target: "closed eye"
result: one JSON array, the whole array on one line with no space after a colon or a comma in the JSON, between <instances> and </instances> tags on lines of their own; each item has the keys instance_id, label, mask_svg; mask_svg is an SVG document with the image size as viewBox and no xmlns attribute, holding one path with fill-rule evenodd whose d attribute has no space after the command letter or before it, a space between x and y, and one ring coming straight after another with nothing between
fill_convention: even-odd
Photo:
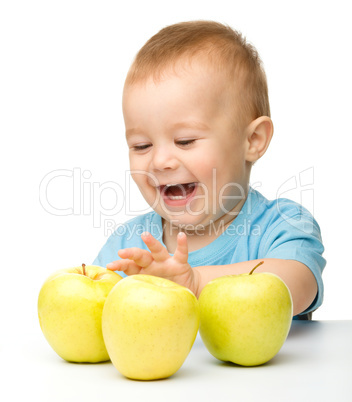
<instances>
[{"instance_id":1,"label":"closed eye","mask_svg":"<svg viewBox=\"0 0 352 402\"><path fill-rule=\"evenodd\" d=\"M150 144L143 144L139 145L136 145L132 146L132 149L136 151L141 151L146 149L150 147L152 145Z\"/></svg>"},{"instance_id":2,"label":"closed eye","mask_svg":"<svg viewBox=\"0 0 352 402\"><path fill-rule=\"evenodd\" d=\"M186 146L188 146L192 144L197 140L194 139L189 139L185 140L179 140L175 141L177 145L185 147Z\"/></svg>"}]
</instances>

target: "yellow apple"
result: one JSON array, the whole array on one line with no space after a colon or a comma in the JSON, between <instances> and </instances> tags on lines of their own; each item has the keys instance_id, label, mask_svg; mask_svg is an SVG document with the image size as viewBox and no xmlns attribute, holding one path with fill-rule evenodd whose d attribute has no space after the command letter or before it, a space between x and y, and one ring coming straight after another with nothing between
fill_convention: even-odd
<instances>
[{"instance_id":1,"label":"yellow apple","mask_svg":"<svg viewBox=\"0 0 352 402\"><path fill-rule=\"evenodd\" d=\"M101 323L102 310L107 296L116 283L123 278L114 272L98 266L87 266L83 265L78 267L60 270L49 276L41 288L38 299L38 313L40 325L46 339L57 354L65 360L73 362L89 362L94 363L109 360L102 334Z\"/></svg>"},{"instance_id":2,"label":"yellow apple","mask_svg":"<svg viewBox=\"0 0 352 402\"><path fill-rule=\"evenodd\" d=\"M112 362L119 372L128 378L140 380L151 380L169 377L177 371L182 365L190 351L195 340L199 325L199 311L198 300L190 290L169 280L149 275L140 274L127 277L116 285L107 298L103 311L102 320L103 337Z\"/></svg>"},{"instance_id":3,"label":"yellow apple","mask_svg":"<svg viewBox=\"0 0 352 402\"><path fill-rule=\"evenodd\" d=\"M292 300L290 292L287 286L278 276L271 273L252 273L259 264L249 274L231 275L218 278L208 283L203 289L199 297L200 313L200 335L205 345L211 354L220 360L232 362L244 366L253 366L263 364L275 356L279 351L286 339L292 322Z\"/></svg>"}]
</instances>

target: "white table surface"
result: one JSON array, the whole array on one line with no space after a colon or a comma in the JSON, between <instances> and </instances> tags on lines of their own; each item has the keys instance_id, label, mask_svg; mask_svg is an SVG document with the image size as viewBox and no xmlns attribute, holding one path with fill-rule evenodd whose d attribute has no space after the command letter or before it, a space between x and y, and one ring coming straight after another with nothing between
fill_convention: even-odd
<instances>
[{"instance_id":1,"label":"white table surface","mask_svg":"<svg viewBox=\"0 0 352 402\"><path fill-rule=\"evenodd\" d=\"M148 382L128 380L121 375L110 362L98 364L79 364L67 363L57 356L52 350L39 330L30 336L15 350L10 350L3 344L1 350L2 372L1 377L1 401L82 401L86 402L133 401L197 401L239 401L301 401L322 401L337 402L352 401L352 320L350 321L307 321L293 322L290 333L282 349L270 362L261 366L247 368L217 361L206 349L198 335L192 350L180 370L168 379Z\"/></svg>"}]
</instances>

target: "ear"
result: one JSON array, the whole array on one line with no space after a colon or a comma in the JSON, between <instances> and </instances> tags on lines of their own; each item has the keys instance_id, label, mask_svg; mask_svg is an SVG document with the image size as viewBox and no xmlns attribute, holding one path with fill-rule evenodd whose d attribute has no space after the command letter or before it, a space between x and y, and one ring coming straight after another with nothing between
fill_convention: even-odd
<instances>
[{"instance_id":1,"label":"ear","mask_svg":"<svg viewBox=\"0 0 352 402\"><path fill-rule=\"evenodd\" d=\"M271 119L267 116L262 116L252 121L247 127L246 132L247 149L246 156L246 161L253 163L263 156L267 149L270 143L271 139L273 135L273 124Z\"/></svg>"}]
</instances>

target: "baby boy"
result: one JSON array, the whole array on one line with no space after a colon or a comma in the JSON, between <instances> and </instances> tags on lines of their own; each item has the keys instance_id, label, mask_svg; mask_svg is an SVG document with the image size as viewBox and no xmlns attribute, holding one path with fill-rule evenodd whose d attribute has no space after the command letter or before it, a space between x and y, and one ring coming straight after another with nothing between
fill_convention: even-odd
<instances>
[{"instance_id":1,"label":"baby boy","mask_svg":"<svg viewBox=\"0 0 352 402\"><path fill-rule=\"evenodd\" d=\"M144 45L137 55L127 75L123 95L123 110L129 154L131 174L141 193L153 211L134 218L121 226L111 235L93 263L117 271L122 275L146 274L164 277L187 287L197 296L210 280L222 276L249 272L260 260L265 262L256 270L275 273L285 281L292 295L295 318L305 318L321 305L323 298L322 273L325 263L319 226L309 212L295 202L285 199L270 201L249 185L252 165L267 152L273 133L266 77L257 51L237 32L227 26L212 21L192 21L172 25L161 30Z\"/></svg>"}]
</instances>

